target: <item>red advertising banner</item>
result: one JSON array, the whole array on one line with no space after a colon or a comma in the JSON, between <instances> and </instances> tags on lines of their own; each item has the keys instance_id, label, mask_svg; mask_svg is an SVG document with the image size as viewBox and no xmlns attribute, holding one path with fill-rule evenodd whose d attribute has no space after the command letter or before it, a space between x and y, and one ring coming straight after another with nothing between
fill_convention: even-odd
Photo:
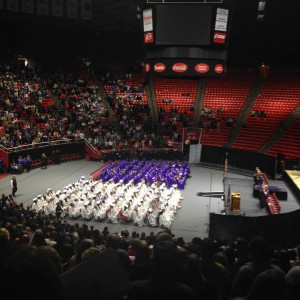
<instances>
[{"instance_id":1,"label":"red advertising banner","mask_svg":"<svg viewBox=\"0 0 300 300\"><path fill-rule=\"evenodd\" d=\"M160 72L158 73L163 72L164 72L166 68L166 65L163 63L159 63L159 62L155 64L153 68L155 72Z\"/></svg>"},{"instance_id":2,"label":"red advertising banner","mask_svg":"<svg viewBox=\"0 0 300 300\"><path fill-rule=\"evenodd\" d=\"M208 64L204 63L200 63L195 66L195 71L198 73L206 73L208 72L210 68Z\"/></svg>"},{"instance_id":3,"label":"red advertising banner","mask_svg":"<svg viewBox=\"0 0 300 300\"><path fill-rule=\"evenodd\" d=\"M213 41L215 43L224 44L226 40L226 33L220 32L214 32L214 36Z\"/></svg>"},{"instance_id":4,"label":"red advertising banner","mask_svg":"<svg viewBox=\"0 0 300 300\"><path fill-rule=\"evenodd\" d=\"M173 64L172 69L174 72L179 73L183 73L187 71L188 70L188 66L184 63L180 62Z\"/></svg>"},{"instance_id":5,"label":"red advertising banner","mask_svg":"<svg viewBox=\"0 0 300 300\"><path fill-rule=\"evenodd\" d=\"M216 65L215 65L214 69L217 74L219 74L223 73L224 69L224 66L222 64L218 64Z\"/></svg>"},{"instance_id":6,"label":"red advertising banner","mask_svg":"<svg viewBox=\"0 0 300 300\"><path fill-rule=\"evenodd\" d=\"M153 32L146 32L148 33L144 33L144 43L153 43L154 41L154 39Z\"/></svg>"}]
</instances>

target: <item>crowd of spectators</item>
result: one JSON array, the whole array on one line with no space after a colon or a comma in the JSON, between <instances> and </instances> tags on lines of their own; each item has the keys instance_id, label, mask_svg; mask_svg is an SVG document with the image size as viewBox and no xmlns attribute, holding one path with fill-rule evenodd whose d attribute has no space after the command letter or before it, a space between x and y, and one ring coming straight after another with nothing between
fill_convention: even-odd
<instances>
[{"instance_id":1,"label":"crowd of spectators","mask_svg":"<svg viewBox=\"0 0 300 300\"><path fill-rule=\"evenodd\" d=\"M117 125L109 120L109 111L103 104L98 86L93 85L88 74L83 72L77 74L65 73L61 71L50 75L45 73L39 74L26 68L20 71L0 71L0 125L1 137L0 144L6 148L19 147L23 145L62 140L68 140L85 139L98 150L105 149L144 149L170 146L169 141L176 142L180 141L180 132L175 124L179 120L185 124L186 116L177 113L176 108L172 109L170 117L167 121L163 121L158 125L152 122L148 104L143 99L144 87L143 83L137 85L133 84L128 84L129 76L124 79L112 79L110 75L100 80L103 86L110 86L105 95L118 120ZM59 100L55 104L53 101L54 97Z\"/></svg>"},{"instance_id":2,"label":"crowd of spectators","mask_svg":"<svg viewBox=\"0 0 300 300\"><path fill-rule=\"evenodd\" d=\"M220 127L222 123L223 120L225 124L225 125L229 127L231 127L235 126L235 119L231 116L224 116L224 109L222 108L215 110L205 107L201 110L201 115L199 124L201 128L208 129L215 129L220 130Z\"/></svg>"},{"instance_id":3,"label":"crowd of spectators","mask_svg":"<svg viewBox=\"0 0 300 300\"><path fill-rule=\"evenodd\" d=\"M108 101L111 105L118 119L122 131L132 148L137 149L141 149L167 147L176 142L180 142L180 130L177 125L177 121L184 121L184 114L178 114L177 108L172 106L169 118L165 119L165 110L162 108L159 113L159 123L155 125L151 119L149 105L142 100L145 87L143 82L136 84L123 78L112 76L107 76L103 82L106 92Z\"/></svg>"},{"instance_id":4,"label":"crowd of spectators","mask_svg":"<svg viewBox=\"0 0 300 300\"><path fill-rule=\"evenodd\" d=\"M164 230L156 234L137 233L133 230L131 234L125 229L119 232L111 232L107 226L100 230L86 224L71 224L55 215L47 215L33 211L16 202L11 195L2 195L0 203L0 279L10 299L23 298L38 299L43 291L45 299L78 299L84 295L86 299L178 299L272 299L281 300L300 299L300 263L299 248L289 248L268 243L263 237L254 237L249 240L241 237L232 242L195 237L189 242L182 237L175 237L170 230ZM28 288L32 283L34 287Z\"/></svg>"}]
</instances>

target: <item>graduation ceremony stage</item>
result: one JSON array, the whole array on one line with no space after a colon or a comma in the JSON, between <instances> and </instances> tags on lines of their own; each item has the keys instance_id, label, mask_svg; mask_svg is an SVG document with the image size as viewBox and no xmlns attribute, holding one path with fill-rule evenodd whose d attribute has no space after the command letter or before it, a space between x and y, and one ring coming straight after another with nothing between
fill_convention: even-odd
<instances>
[{"instance_id":1,"label":"graduation ceremony stage","mask_svg":"<svg viewBox=\"0 0 300 300\"><path fill-rule=\"evenodd\" d=\"M224 177L224 171L194 165L190 165L190 173L191 177L187 179L184 190L182 190L183 200L180 208L170 228L175 237L183 237L187 242L196 236L202 238L208 237L210 230L210 215L213 214L224 216L225 203L219 196L213 197L197 196L197 193L214 192L218 192L223 191L226 199L229 183L231 192L237 192L241 194L241 204L240 215L253 216L253 217L269 215L268 209L260 209L258 199L253 196L253 178L248 176L240 175L228 172ZM18 184L18 191L15 199L18 203L22 202L25 208L32 204L32 199L39 194L43 194L49 187L56 191L77 180L82 176L89 178L92 173L100 167L103 163L94 161L76 160L57 165L49 165L47 169L34 169L27 173L23 173L16 176ZM110 232L119 232L126 229L131 233L135 231L140 233L144 232L148 234L152 232L156 233L163 230L161 227L137 226L130 223L126 224L112 224L106 221L98 222L93 220L89 221L84 221L80 219L74 220L67 218L66 220L70 223L86 224L102 231L105 226L109 227ZM270 180L270 184L286 188L288 192L288 200L281 202L281 213L288 213L299 209L299 204L292 190L281 180ZM0 179L0 192L7 195L11 193L11 189L10 185L11 175Z\"/></svg>"}]
</instances>

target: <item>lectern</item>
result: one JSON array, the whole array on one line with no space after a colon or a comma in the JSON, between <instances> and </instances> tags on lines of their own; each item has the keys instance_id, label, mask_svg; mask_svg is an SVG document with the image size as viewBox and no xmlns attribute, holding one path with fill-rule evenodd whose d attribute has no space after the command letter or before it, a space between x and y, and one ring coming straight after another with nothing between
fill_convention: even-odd
<instances>
[{"instance_id":1,"label":"lectern","mask_svg":"<svg viewBox=\"0 0 300 300\"><path fill-rule=\"evenodd\" d=\"M231 195L231 211L235 213L239 213L240 211L240 193L238 193L232 192Z\"/></svg>"}]
</instances>

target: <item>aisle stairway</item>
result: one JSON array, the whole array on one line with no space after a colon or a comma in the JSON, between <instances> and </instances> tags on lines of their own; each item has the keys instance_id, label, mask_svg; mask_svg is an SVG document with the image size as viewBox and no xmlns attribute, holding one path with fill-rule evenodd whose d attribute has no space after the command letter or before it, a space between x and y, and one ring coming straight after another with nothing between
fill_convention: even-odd
<instances>
[{"instance_id":1,"label":"aisle stairway","mask_svg":"<svg viewBox=\"0 0 300 300\"><path fill-rule=\"evenodd\" d=\"M259 76L260 77L257 77L252 86L246 99L243 107L236 121L235 127L233 128L228 137L227 142L225 146L230 148L231 147L232 147L243 126L246 122L247 117L250 112L255 101L258 96L263 83L263 78Z\"/></svg>"}]
</instances>

